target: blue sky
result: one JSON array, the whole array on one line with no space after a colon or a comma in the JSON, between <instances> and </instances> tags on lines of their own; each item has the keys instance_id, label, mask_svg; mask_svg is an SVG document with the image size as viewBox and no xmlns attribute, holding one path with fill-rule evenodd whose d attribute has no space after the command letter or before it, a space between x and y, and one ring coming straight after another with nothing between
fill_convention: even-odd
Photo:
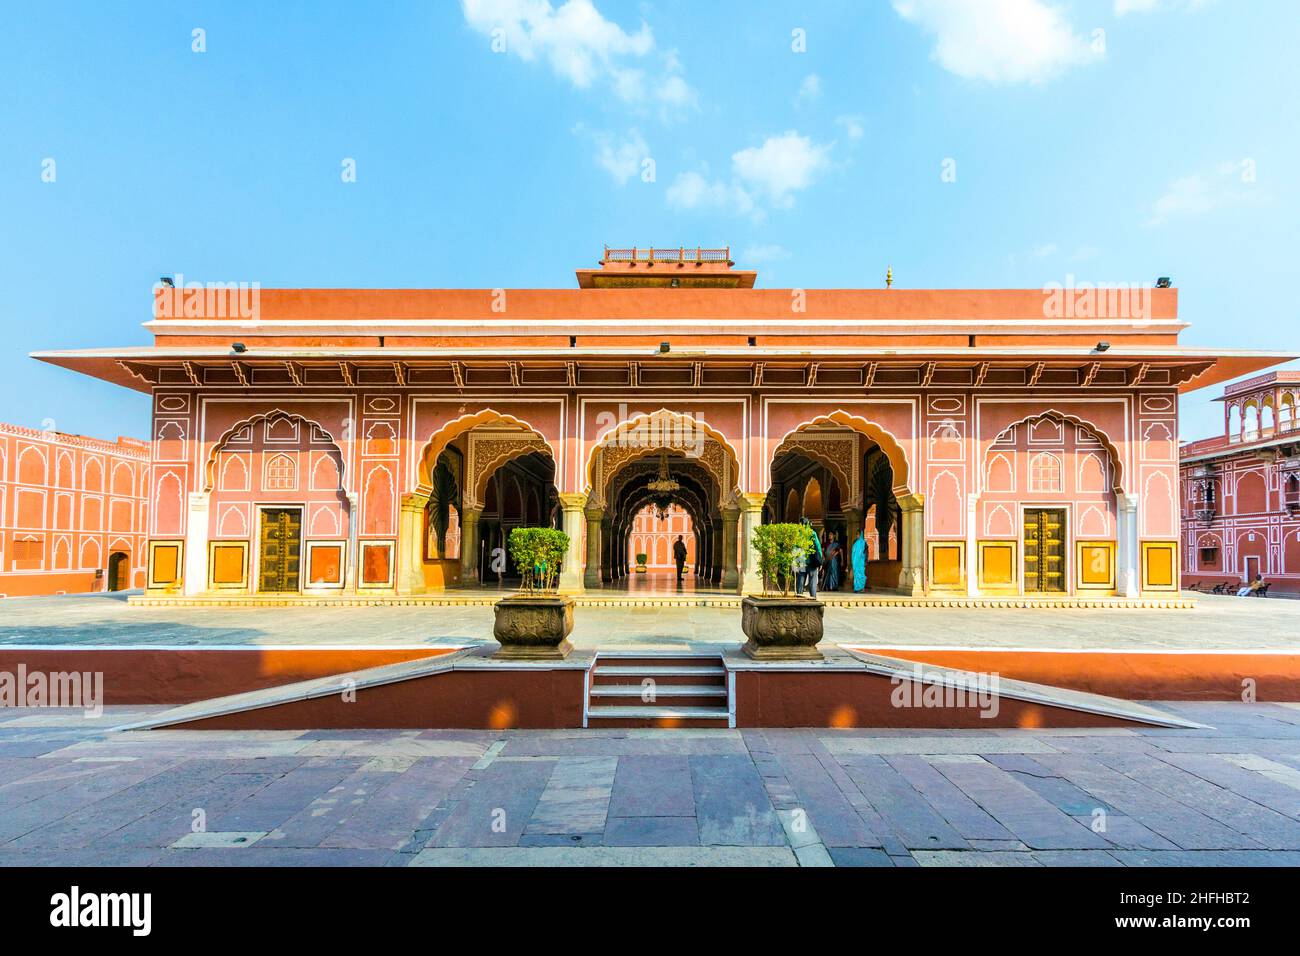
<instances>
[{"instance_id":1,"label":"blue sky","mask_svg":"<svg viewBox=\"0 0 1300 956\"><path fill-rule=\"evenodd\" d=\"M1300 349L1293 285L1300 207L1294 170L1300 143L1294 96L1300 87L1300 23L1291 0L819 0L815 3L580 0L443 0L407 3L42 3L6 11L0 30L0 319L10 343L0 360L0 420L104 436L148 432L144 397L29 360L31 349L145 344L151 286L161 274L289 287L569 287L574 267L593 265L603 245L729 245L765 286L877 287L891 264L899 287L1039 287L1051 281L1144 282L1169 274L1180 289L1185 344ZM1222 418L1212 388L1184 400L1183 438L1218 433ZM344 161L355 161L356 182L343 182Z\"/></svg>"}]
</instances>

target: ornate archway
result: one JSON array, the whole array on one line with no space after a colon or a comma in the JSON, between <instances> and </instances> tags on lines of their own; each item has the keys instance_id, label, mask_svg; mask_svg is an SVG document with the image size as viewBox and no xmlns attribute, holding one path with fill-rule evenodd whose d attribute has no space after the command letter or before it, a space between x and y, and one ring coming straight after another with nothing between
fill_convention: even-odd
<instances>
[{"instance_id":1,"label":"ornate archway","mask_svg":"<svg viewBox=\"0 0 1300 956\"><path fill-rule=\"evenodd\" d=\"M636 415L605 430L591 450L586 461L584 494L566 508L566 531L572 523L571 539L580 526L570 515L580 506L586 521L587 557L583 586L598 587L609 571L612 557L626 549L624 543L632 515L627 514L626 496L632 475L647 480L656 477L658 467L667 467L672 480L690 473L693 490L689 496L684 488L677 498L684 504L691 498L699 544L709 580L716 578L725 587L734 587L738 580L736 561L736 524L741 498L739 457L730 442L713 427L689 415L662 409L652 413ZM668 456L663 466L653 461L661 455Z\"/></svg>"},{"instance_id":2,"label":"ornate archway","mask_svg":"<svg viewBox=\"0 0 1300 956\"><path fill-rule=\"evenodd\" d=\"M904 446L890 430L861 416L839 409L813 417L785 433L776 444L767 469L767 494L779 496L769 502L771 515L786 514L792 492L797 492L800 516L809 516L828 538L833 533L847 555L858 535L876 534L881 542L867 568L868 587L919 593L923 587L923 497L911 489L911 464ZM901 554L892 559L887 545L893 533L901 543ZM809 499L809 487L820 493Z\"/></svg>"},{"instance_id":3,"label":"ornate archway","mask_svg":"<svg viewBox=\"0 0 1300 956\"><path fill-rule=\"evenodd\" d=\"M404 500L410 538L421 542L419 550L407 549L408 582L412 592L423 589L423 563L440 561L442 580L456 580L463 587L479 586L489 571L485 560L491 548L500 548L506 554L505 541L511 527L540 518L541 502L548 500L556 477L558 456L551 442L529 422L490 408L449 421L431 435L418 456L416 490ZM445 558L435 557L425 547L431 520L437 520L452 507L458 515L459 546L458 567L447 567ZM489 495L489 486L509 469L510 495ZM511 574L508 560L495 571L499 578ZM489 498L497 502L508 501L511 508L487 508ZM425 514L423 535L418 526L421 514Z\"/></svg>"},{"instance_id":4,"label":"ornate archway","mask_svg":"<svg viewBox=\"0 0 1300 956\"><path fill-rule=\"evenodd\" d=\"M531 450L538 450L537 443L546 445L546 451L554 461L559 461L558 451L533 424L521 419L489 408L476 413L463 415L439 428L431 435L419 454L416 478L417 482L416 491L427 495L432 487L431 476L441 452L461 436L475 429L492 429L507 432L525 432L537 440Z\"/></svg>"}]
</instances>

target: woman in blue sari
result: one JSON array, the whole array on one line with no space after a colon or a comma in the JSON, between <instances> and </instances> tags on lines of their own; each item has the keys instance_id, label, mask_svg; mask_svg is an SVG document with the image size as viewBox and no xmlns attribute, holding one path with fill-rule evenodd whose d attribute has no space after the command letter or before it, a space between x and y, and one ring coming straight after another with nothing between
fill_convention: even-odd
<instances>
[{"instance_id":1,"label":"woman in blue sari","mask_svg":"<svg viewBox=\"0 0 1300 956\"><path fill-rule=\"evenodd\" d=\"M865 591L867 583L866 578L866 543L863 533L860 529L852 547L851 560L853 575L853 591L859 593Z\"/></svg>"},{"instance_id":2,"label":"woman in blue sari","mask_svg":"<svg viewBox=\"0 0 1300 956\"><path fill-rule=\"evenodd\" d=\"M833 592L839 589L841 581L841 560L842 550L835 533L831 531L825 551L826 568L825 589Z\"/></svg>"}]
</instances>

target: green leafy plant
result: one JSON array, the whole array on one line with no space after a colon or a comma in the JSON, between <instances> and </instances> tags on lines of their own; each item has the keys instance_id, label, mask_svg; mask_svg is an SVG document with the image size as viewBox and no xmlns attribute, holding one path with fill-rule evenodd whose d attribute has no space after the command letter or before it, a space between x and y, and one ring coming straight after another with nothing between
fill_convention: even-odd
<instances>
[{"instance_id":1,"label":"green leafy plant","mask_svg":"<svg viewBox=\"0 0 1300 956\"><path fill-rule=\"evenodd\" d=\"M788 596L794 581L793 563L798 553L811 554L816 546L814 530L806 524L761 524L755 531L753 546L757 554L765 595L774 593L774 583L779 582L781 596Z\"/></svg>"},{"instance_id":2,"label":"green leafy plant","mask_svg":"<svg viewBox=\"0 0 1300 956\"><path fill-rule=\"evenodd\" d=\"M556 591L561 564L570 544L570 537L562 531L549 528L533 527L523 527L510 530L508 541L509 554L522 574L522 591L526 594Z\"/></svg>"},{"instance_id":3,"label":"green leafy plant","mask_svg":"<svg viewBox=\"0 0 1300 956\"><path fill-rule=\"evenodd\" d=\"M648 557L646 553L636 553L636 560L639 565L645 565Z\"/></svg>"}]
</instances>

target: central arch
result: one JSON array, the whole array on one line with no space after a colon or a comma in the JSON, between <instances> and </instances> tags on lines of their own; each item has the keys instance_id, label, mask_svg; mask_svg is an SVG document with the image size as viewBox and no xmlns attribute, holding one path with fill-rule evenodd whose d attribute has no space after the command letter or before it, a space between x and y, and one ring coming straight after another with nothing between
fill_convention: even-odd
<instances>
[{"instance_id":1,"label":"central arch","mask_svg":"<svg viewBox=\"0 0 1300 956\"><path fill-rule=\"evenodd\" d=\"M643 413L617 423L602 433L588 455L584 471L586 493L590 503L593 495L603 505L605 484L626 463L664 449L680 451L688 447L696 448L695 458L714 476L725 496L736 491L740 473L739 456L725 435L705 422L692 416L662 408L652 413ZM615 450L623 453L615 456L608 453ZM677 440L665 441L665 434Z\"/></svg>"},{"instance_id":2,"label":"central arch","mask_svg":"<svg viewBox=\"0 0 1300 956\"><path fill-rule=\"evenodd\" d=\"M586 587L597 587L626 576L626 562L622 556L636 511L629 511L634 502L648 502L643 488L628 485L633 473L638 484L656 477L645 459L662 454L672 477L683 485L672 499L690 512L697 543L696 575L706 582L732 586L736 579L736 518L740 496L740 457L724 433L694 416L662 408L654 412L637 414L617 423L602 432L587 455L583 475L588 557L582 583Z\"/></svg>"}]
</instances>

